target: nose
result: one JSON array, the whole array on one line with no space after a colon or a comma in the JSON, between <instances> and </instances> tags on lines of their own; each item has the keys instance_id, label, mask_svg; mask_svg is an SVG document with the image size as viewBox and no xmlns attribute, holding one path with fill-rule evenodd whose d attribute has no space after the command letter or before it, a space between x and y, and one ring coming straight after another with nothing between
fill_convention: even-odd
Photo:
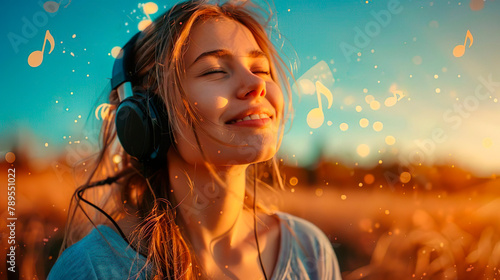
<instances>
[{"instance_id":1,"label":"nose","mask_svg":"<svg viewBox=\"0 0 500 280\"><path fill-rule=\"evenodd\" d=\"M237 95L239 99L254 99L262 98L266 96L266 82L263 78L248 70L242 70L241 75L239 81L238 91Z\"/></svg>"}]
</instances>

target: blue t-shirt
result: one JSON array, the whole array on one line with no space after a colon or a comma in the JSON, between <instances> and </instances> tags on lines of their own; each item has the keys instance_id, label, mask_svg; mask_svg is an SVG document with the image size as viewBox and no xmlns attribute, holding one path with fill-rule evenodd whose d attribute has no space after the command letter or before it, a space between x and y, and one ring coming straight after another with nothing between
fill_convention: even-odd
<instances>
[{"instance_id":1,"label":"blue t-shirt","mask_svg":"<svg viewBox=\"0 0 500 280\"><path fill-rule=\"evenodd\" d=\"M118 234L107 226L99 225L97 229L94 229L80 241L67 248L59 258L49 273L48 280L69 279L104 279L108 280L119 279L137 279L146 279L147 272L144 268L146 259L131 248L127 242ZM308 279L319 279L323 280L330 279L341 279L338 263L330 242L321 230L311 223L303 219L285 213L277 212L277 216L281 219L281 240L277 262L271 280Z\"/></svg>"}]
</instances>

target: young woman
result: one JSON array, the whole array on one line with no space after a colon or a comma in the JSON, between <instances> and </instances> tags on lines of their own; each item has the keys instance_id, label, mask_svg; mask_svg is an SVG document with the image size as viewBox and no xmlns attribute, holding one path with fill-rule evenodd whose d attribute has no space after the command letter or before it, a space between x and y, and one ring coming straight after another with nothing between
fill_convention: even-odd
<instances>
[{"instance_id":1,"label":"young woman","mask_svg":"<svg viewBox=\"0 0 500 280\"><path fill-rule=\"evenodd\" d=\"M189 1L175 5L123 48L122 61L115 64L110 97L110 111L101 131L103 145L97 166L88 180L109 176L107 181L86 185L76 190L74 207L67 227L64 250L51 271L48 279L340 279L338 264L330 242L320 230L309 222L282 212L272 213L263 203L256 205L255 194L257 186L281 185L275 158L283 133L286 112L291 112L290 89L280 59L256 13L252 13L249 1L209 4L204 1ZM147 102L142 112L133 101L123 106L127 91L123 88L127 81L132 84L135 98ZM89 234L76 219L77 207L92 221L93 227ZM98 208L114 225L90 216L88 205ZM145 122L152 127L136 130L128 130ZM133 111L138 110L152 118L145 121ZM271 169L273 176L265 176L264 168ZM151 144L153 150L145 151L144 147ZM287 103L282 92L287 92ZM95 187L103 182L109 185ZM94 195L91 203L90 192Z\"/></svg>"}]
</instances>

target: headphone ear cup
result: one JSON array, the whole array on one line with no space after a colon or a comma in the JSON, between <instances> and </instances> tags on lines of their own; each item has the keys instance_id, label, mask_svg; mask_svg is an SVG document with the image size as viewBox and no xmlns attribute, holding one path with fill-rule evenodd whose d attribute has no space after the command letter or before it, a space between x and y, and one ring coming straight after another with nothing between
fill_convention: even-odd
<instances>
[{"instance_id":1,"label":"headphone ear cup","mask_svg":"<svg viewBox=\"0 0 500 280\"><path fill-rule=\"evenodd\" d=\"M127 153L132 156L143 162L154 161L165 158L170 144L170 131L164 103L157 95L146 93L134 92L133 96L127 98L121 102L117 110L115 122L117 135L122 146Z\"/></svg>"}]
</instances>

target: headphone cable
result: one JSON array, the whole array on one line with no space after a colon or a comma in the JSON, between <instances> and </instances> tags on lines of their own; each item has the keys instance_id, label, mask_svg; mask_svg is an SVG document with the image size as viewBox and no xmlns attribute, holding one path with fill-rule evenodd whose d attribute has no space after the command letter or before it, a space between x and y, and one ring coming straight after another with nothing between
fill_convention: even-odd
<instances>
[{"instance_id":1,"label":"headphone cable","mask_svg":"<svg viewBox=\"0 0 500 280\"><path fill-rule=\"evenodd\" d=\"M261 257L260 249L258 240L257 229L256 210L256 182L257 178L256 171L257 173L256 168L255 164L253 165L254 171L254 196L253 207L254 231L254 235L255 237L258 254L259 261L262 271L264 275L265 280L268 280L263 264Z\"/></svg>"},{"instance_id":2,"label":"headphone cable","mask_svg":"<svg viewBox=\"0 0 500 280\"><path fill-rule=\"evenodd\" d=\"M83 199L83 194L86 189L92 188L98 186L107 184L111 184L115 182L119 179L124 176L124 174L120 174L113 177L109 177L103 180L95 182L89 185L81 186L77 192L77 197L81 200L94 208L104 215L107 219L111 221L113 225L118 231L122 238L128 243L129 243L128 239L123 232L114 219L107 213L99 207L84 198ZM257 180L256 172L256 168L254 164L254 195L253 208L254 216L253 214L254 224L254 233L258 254L259 261L265 280L268 280L262 260L261 256L260 249L257 232L256 207L256 178Z\"/></svg>"},{"instance_id":3,"label":"headphone cable","mask_svg":"<svg viewBox=\"0 0 500 280\"><path fill-rule=\"evenodd\" d=\"M111 221L113 225L118 231L122 238L128 243L129 243L128 239L123 232L114 219L107 213L99 207L91 202L83 198L83 194L86 189L108 184L111 184L115 182L126 174L121 173L116 176L112 177L109 177L103 180L92 183L93 184L84 185L80 187L79 188L76 193L78 198L87 204L91 206L97 210L104 215L107 219Z\"/></svg>"}]
</instances>

